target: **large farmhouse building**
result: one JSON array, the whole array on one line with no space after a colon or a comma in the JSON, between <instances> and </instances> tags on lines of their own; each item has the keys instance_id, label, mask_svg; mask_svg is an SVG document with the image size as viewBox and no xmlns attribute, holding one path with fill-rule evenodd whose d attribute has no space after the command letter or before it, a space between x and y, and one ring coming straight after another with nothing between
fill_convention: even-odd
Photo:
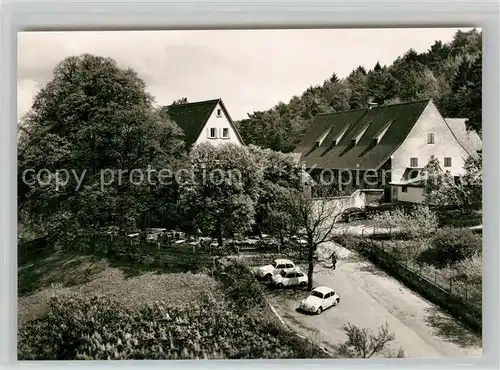
<instances>
[{"instance_id":1,"label":"large farmhouse building","mask_svg":"<svg viewBox=\"0 0 500 370\"><path fill-rule=\"evenodd\" d=\"M431 99L404 103L381 106L370 106L364 109L318 115L294 151L306 165L315 180L324 183L341 183L344 189L348 190L373 188L384 189L385 201L421 202L423 199L420 173L431 157L435 156L440 162L442 169L455 176L462 174L464 162L469 156L476 156L481 149L482 144L478 134L465 131L465 119L444 119Z\"/></svg>"}]
</instances>

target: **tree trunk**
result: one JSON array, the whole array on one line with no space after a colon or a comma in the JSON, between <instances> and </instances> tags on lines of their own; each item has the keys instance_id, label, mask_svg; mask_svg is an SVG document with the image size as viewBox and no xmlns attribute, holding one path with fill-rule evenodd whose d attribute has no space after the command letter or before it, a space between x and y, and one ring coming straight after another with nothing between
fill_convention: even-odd
<instances>
[{"instance_id":1,"label":"tree trunk","mask_svg":"<svg viewBox=\"0 0 500 370\"><path fill-rule=\"evenodd\" d=\"M217 235L218 245L221 249L223 246L223 230L221 226L219 225L218 224L217 231Z\"/></svg>"},{"instance_id":2,"label":"tree trunk","mask_svg":"<svg viewBox=\"0 0 500 370\"><path fill-rule=\"evenodd\" d=\"M311 291L313 287L313 273L314 269L313 254L313 247L310 243L309 247L308 256L308 288L307 286L308 291Z\"/></svg>"}]
</instances>

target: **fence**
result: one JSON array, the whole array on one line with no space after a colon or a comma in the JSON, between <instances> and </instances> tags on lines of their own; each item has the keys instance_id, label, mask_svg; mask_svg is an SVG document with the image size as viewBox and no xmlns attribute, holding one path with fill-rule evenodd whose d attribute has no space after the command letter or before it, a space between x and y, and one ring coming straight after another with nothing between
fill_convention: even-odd
<instances>
[{"instance_id":1,"label":"fence","mask_svg":"<svg viewBox=\"0 0 500 370\"><path fill-rule=\"evenodd\" d=\"M242 257L250 264L256 265L269 263L276 258L290 258L297 262L305 259L306 253L300 248L292 247L282 248L275 240L254 240L250 243L227 240L222 248L212 241L201 241L186 240L181 243L174 238L167 240L152 241L109 234L95 234L97 235L79 237L71 246L71 250L114 258L125 259L129 262L145 265L168 268L181 267L194 269L204 267L212 267L216 259L227 256ZM26 258L28 254L32 257L39 253L47 253L52 251L45 239L34 242L20 243L18 247L19 260Z\"/></svg>"},{"instance_id":2,"label":"fence","mask_svg":"<svg viewBox=\"0 0 500 370\"><path fill-rule=\"evenodd\" d=\"M452 292L452 285L447 289L443 287L436 281L432 281L419 272L406 265L386 251L372 244L370 248L364 251L368 257L380 266L397 277L409 287L421 294L426 298L446 309L452 314L466 323L478 332L482 330L482 311L478 308L468 303L472 301L465 300L454 292Z\"/></svg>"},{"instance_id":3,"label":"fence","mask_svg":"<svg viewBox=\"0 0 500 370\"><path fill-rule=\"evenodd\" d=\"M453 280L429 266L412 259L403 257L397 251L393 237L400 231L388 228L374 228L363 229L356 237L350 239L352 244L348 246L357 250L372 260L378 265L402 280L408 286L420 293L424 296L464 319L468 324L477 329L481 327L482 288L481 284L469 284ZM347 239L341 239L337 241L344 244ZM340 236L345 238L348 233L344 232Z\"/></svg>"}]
</instances>

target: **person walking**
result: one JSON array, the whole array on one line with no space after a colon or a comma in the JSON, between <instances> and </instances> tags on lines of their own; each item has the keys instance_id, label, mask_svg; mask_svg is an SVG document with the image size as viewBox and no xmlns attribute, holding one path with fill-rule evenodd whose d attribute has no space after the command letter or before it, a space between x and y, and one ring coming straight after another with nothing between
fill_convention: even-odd
<instances>
[{"instance_id":1,"label":"person walking","mask_svg":"<svg viewBox=\"0 0 500 370\"><path fill-rule=\"evenodd\" d=\"M336 267L337 261L337 256L335 250L330 257L332 262L332 267L335 271Z\"/></svg>"}]
</instances>

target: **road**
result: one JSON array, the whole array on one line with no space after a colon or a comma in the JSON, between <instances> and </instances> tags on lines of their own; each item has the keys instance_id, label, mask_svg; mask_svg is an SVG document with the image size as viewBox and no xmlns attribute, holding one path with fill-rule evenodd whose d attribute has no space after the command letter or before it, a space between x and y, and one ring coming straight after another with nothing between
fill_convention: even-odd
<instances>
[{"instance_id":1,"label":"road","mask_svg":"<svg viewBox=\"0 0 500 370\"><path fill-rule=\"evenodd\" d=\"M290 290L269 292L270 301L287 324L297 332L314 340L331 349L347 339L342 327L347 323L351 323L361 328L368 328L374 331L386 321L396 338L393 348L403 347L406 357L416 357L420 358L482 356L481 339L466 329L454 319L441 311L438 307L424 299L399 282L360 257L344 248L331 243L318 252L320 258L329 255L332 248L336 249L340 259L334 272L328 263L319 263L314 275L314 286L326 285L336 289L341 298L341 303L317 316L306 315L296 311L300 299L307 296L307 292Z\"/></svg>"}]
</instances>

